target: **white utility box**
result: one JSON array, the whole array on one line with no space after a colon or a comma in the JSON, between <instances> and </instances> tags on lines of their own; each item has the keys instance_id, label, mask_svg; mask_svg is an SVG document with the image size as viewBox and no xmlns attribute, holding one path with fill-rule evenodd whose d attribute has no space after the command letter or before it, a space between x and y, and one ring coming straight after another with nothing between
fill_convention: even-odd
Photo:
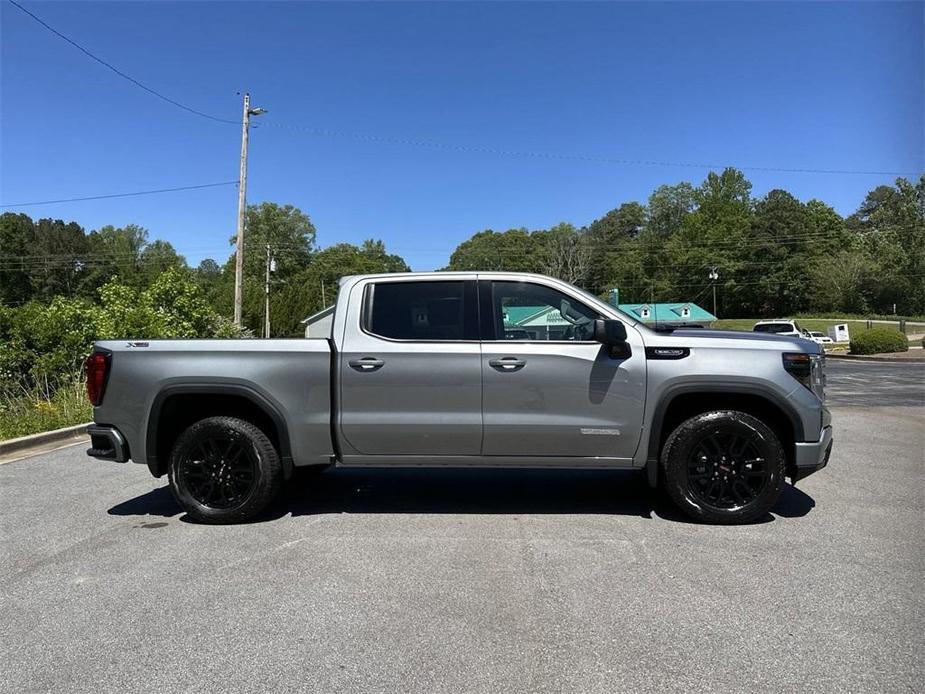
<instances>
[{"instance_id":1,"label":"white utility box","mask_svg":"<svg viewBox=\"0 0 925 694\"><path fill-rule=\"evenodd\" d=\"M828 336L835 342L850 342L848 324L836 324L828 328Z\"/></svg>"}]
</instances>

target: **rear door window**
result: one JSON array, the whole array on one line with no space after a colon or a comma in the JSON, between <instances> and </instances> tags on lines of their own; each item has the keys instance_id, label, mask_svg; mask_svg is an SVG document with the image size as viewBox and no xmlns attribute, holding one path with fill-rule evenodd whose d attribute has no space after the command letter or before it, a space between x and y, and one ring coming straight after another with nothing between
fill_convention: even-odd
<instances>
[{"instance_id":1,"label":"rear door window","mask_svg":"<svg viewBox=\"0 0 925 694\"><path fill-rule=\"evenodd\" d=\"M365 329L372 334L390 339L420 341L454 341L478 339L477 322L476 289L475 282L460 281L432 281L386 282L373 284L367 289Z\"/></svg>"}]
</instances>

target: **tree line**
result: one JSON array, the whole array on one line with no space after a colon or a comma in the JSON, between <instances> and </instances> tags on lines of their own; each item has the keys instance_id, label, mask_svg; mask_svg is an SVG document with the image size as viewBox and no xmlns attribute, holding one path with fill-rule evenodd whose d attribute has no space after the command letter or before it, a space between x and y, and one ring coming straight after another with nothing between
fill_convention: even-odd
<instances>
[{"instance_id":1,"label":"tree line","mask_svg":"<svg viewBox=\"0 0 925 694\"><path fill-rule=\"evenodd\" d=\"M802 202L785 190L776 189L757 199L751 195L752 186L742 172L729 167L721 173L711 172L699 186L686 182L658 187L644 203L628 201L581 228L565 221L547 230L511 229L500 233L489 229L478 233L455 248L446 269L538 272L556 276L603 296L612 288L619 288L621 302L700 301L712 309L705 297L711 286L710 271L717 272L718 313L723 317L777 317L804 312L925 315L925 175L915 182L899 177L893 186L882 185L870 191L854 213L845 218L819 199Z\"/></svg>"},{"instance_id":2,"label":"tree line","mask_svg":"<svg viewBox=\"0 0 925 694\"><path fill-rule=\"evenodd\" d=\"M903 314L925 314L925 175L916 182L901 178L870 191L854 213L845 218L819 199L803 202L780 188L753 198L750 183L741 171L732 168L710 173L698 186L687 182L658 187L645 202L628 201L582 227L565 222L544 230L480 231L454 249L445 269L541 272L567 280L602 296L616 286L624 302L673 301L706 301L710 271L716 270L720 316L729 318L775 316L804 312ZM213 324L233 313L234 256L231 247L224 263L210 258L193 267L166 241L151 238L142 226L105 227L87 232L76 222L50 219L33 220L27 214L0 214L0 303L8 315L18 307L50 305L56 297L101 305L103 287L120 286L141 296L168 270L172 281L194 293L213 316ZM243 323L254 334L261 334L264 310L265 244L270 244L276 270L271 277L271 316L274 336L301 334L300 320L333 302L341 275L410 270L404 259L388 252L383 241L371 239L358 245L343 243L319 250L314 226L306 213L292 206L265 202L247 207Z\"/></svg>"},{"instance_id":3,"label":"tree line","mask_svg":"<svg viewBox=\"0 0 925 694\"><path fill-rule=\"evenodd\" d=\"M87 233L78 223L49 219L32 220L27 214L0 214L0 304L8 310L31 305L31 311L50 304L57 298L101 304L104 287L119 286L142 296L169 270L171 283L194 292L217 317L231 317L233 309L235 255L231 250L223 263L209 257L192 268L168 241L149 238L149 231L135 224L122 227L105 226ZM301 320L335 299L339 278L346 274L409 271L403 258L388 253L382 240L369 239L358 246L344 242L322 249L316 247L316 230L307 214L292 206L267 202L247 207L244 282L243 325L254 334L261 334L264 317L265 245L271 246L275 270L271 275L271 312L274 336L298 335Z\"/></svg>"}]
</instances>

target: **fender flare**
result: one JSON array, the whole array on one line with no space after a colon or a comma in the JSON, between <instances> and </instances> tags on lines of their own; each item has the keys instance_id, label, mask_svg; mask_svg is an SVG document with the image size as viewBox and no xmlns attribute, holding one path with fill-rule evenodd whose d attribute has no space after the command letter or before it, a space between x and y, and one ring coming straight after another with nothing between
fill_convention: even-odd
<instances>
[{"instance_id":1,"label":"fender flare","mask_svg":"<svg viewBox=\"0 0 925 694\"><path fill-rule=\"evenodd\" d=\"M739 382L716 382L708 384L680 384L668 387L661 396L655 407L650 421L648 447L645 468L646 476L649 486L654 488L658 485L659 450L665 416L671 404L678 396L696 393L720 395L724 394L757 396L766 400L782 412L791 424L795 441L805 440L803 422L796 410L786 397L767 387L755 384L743 384Z\"/></svg>"},{"instance_id":2,"label":"fender flare","mask_svg":"<svg viewBox=\"0 0 925 694\"><path fill-rule=\"evenodd\" d=\"M279 438L280 456L285 479L291 479L294 466L288 428L279 406L250 385L239 383L215 382L208 381L167 385L158 392L151 403L146 429L145 444L146 462L151 474L158 478L164 473L156 456L157 434L162 407L167 398L177 395L226 395L243 397L269 417L273 423Z\"/></svg>"}]
</instances>

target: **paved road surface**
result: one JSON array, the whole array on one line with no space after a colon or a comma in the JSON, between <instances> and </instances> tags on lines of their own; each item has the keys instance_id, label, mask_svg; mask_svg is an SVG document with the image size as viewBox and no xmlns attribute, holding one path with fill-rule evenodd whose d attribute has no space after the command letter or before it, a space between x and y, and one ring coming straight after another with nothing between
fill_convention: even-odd
<instances>
[{"instance_id":1,"label":"paved road surface","mask_svg":"<svg viewBox=\"0 0 925 694\"><path fill-rule=\"evenodd\" d=\"M685 522L631 474L599 472L329 471L314 486L292 493L265 522L233 527L208 527L186 522L164 487L141 467L91 461L79 446L0 466L0 692L33 692L608 692L905 692L920 691L923 679L923 417L921 371L910 365L831 364L830 389L838 434L830 467L787 491L771 517L749 527L711 527Z\"/></svg>"},{"instance_id":2,"label":"paved road surface","mask_svg":"<svg viewBox=\"0 0 925 694\"><path fill-rule=\"evenodd\" d=\"M897 405L902 406L925 406L925 363L899 363L829 359L826 363L827 381L827 401L830 407L847 406L873 407Z\"/></svg>"}]
</instances>

